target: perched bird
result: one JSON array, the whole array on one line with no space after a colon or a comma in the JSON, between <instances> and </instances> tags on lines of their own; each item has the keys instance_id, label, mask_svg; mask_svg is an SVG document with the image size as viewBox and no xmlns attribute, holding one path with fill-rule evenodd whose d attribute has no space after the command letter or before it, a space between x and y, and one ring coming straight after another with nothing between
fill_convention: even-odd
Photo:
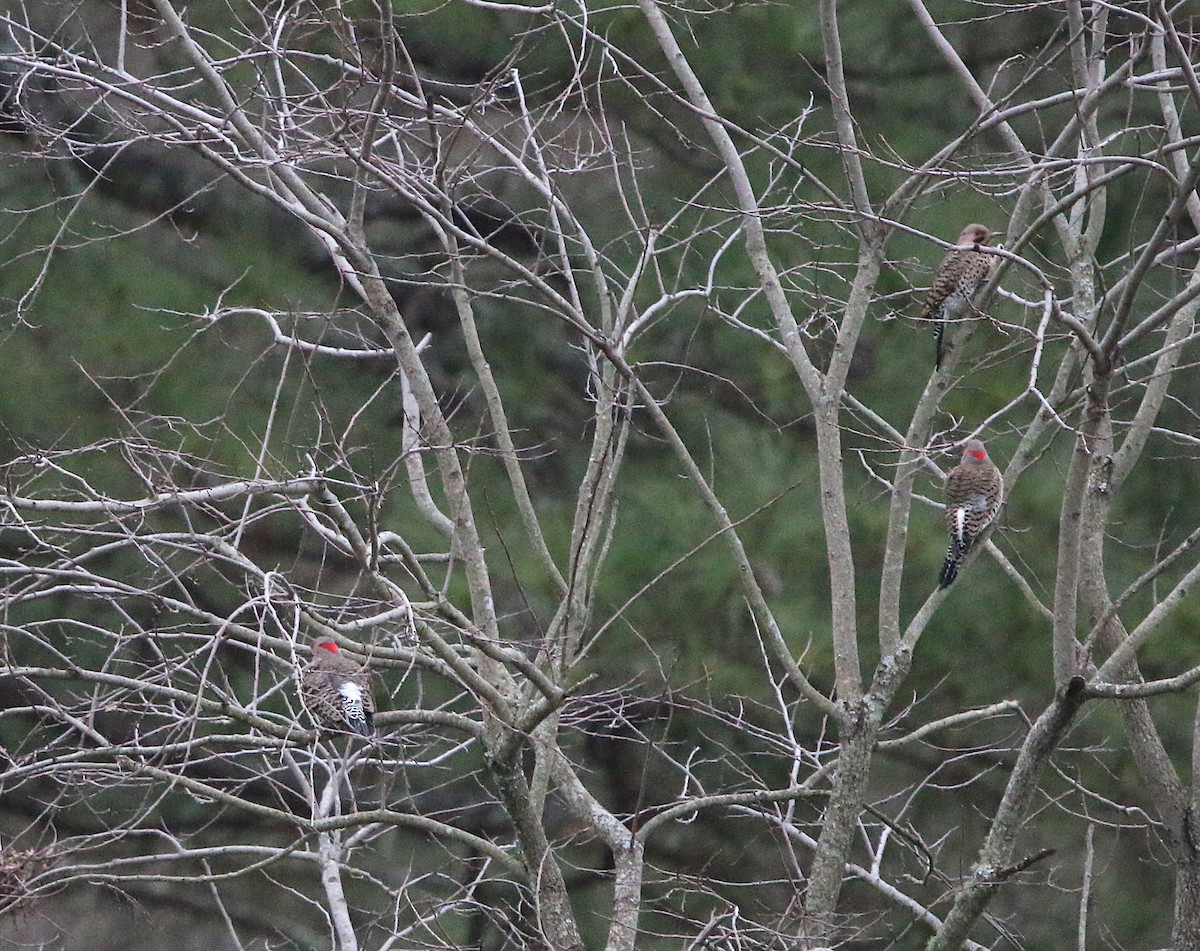
<instances>
[{"instance_id":1,"label":"perched bird","mask_svg":"<svg viewBox=\"0 0 1200 951\"><path fill-rule=\"evenodd\" d=\"M320 724L338 729L348 730L370 737L375 706L372 694L370 671L360 664L340 654L337 644L328 637L316 637L311 646L313 659L300 673L299 681L300 695L303 705Z\"/></svg>"},{"instance_id":2,"label":"perched bird","mask_svg":"<svg viewBox=\"0 0 1200 951\"><path fill-rule=\"evenodd\" d=\"M971 307L974 294L989 278L993 269L999 263L999 257L974 250L952 249L943 259L922 308L921 319L934 321L935 349L935 367L940 368L943 356L943 339L947 319L960 319ZM968 224L957 238L957 245L973 245L977 247L986 243L992 235L989 229L981 224Z\"/></svg>"},{"instance_id":3,"label":"perched bird","mask_svg":"<svg viewBox=\"0 0 1200 951\"><path fill-rule=\"evenodd\" d=\"M950 537L950 544L939 578L939 588L948 588L956 578L960 564L972 545L997 516L1003 499L1004 487L1002 474L989 457L982 441L973 438L965 446L961 462L947 473L945 485L946 498L945 515Z\"/></svg>"}]
</instances>

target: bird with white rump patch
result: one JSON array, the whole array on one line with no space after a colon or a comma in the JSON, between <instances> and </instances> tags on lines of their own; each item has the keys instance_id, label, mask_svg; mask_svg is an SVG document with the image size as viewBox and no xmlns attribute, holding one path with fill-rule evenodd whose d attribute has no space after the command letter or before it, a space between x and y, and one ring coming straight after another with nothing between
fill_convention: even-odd
<instances>
[{"instance_id":1,"label":"bird with white rump patch","mask_svg":"<svg viewBox=\"0 0 1200 951\"><path fill-rule=\"evenodd\" d=\"M372 735L375 706L372 692L370 671L363 665L341 654L337 644L330 637L315 637L311 645L312 661L300 672L299 681L300 695L303 705L319 724L341 730L348 730L368 737Z\"/></svg>"}]
</instances>

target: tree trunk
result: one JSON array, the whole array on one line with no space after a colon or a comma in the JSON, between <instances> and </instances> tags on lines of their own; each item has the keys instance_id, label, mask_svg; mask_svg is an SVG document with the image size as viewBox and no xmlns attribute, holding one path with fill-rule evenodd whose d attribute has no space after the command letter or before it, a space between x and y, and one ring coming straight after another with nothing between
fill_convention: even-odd
<instances>
[{"instance_id":1,"label":"tree trunk","mask_svg":"<svg viewBox=\"0 0 1200 951\"><path fill-rule=\"evenodd\" d=\"M519 755L501 759L490 759L489 765L501 800L515 828L523 853L536 903L535 929L543 935L549 951L584 951L584 946L576 924L561 870L549 844L539 817L533 813L528 785L519 765Z\"/></svg>"},{"instance_id":2,"label":"tree trunk","mask_svg":"<svg viewBox=\"0 0 1200 951\"><path fill-rule=\"evenodd\" d=\"M835 914L856 825L863 811L870 772L872 749L877 730L876 725L868 721L844 726L836 775L830 800L825 812L805 896L803 936L807 941L805 947L819 947L831 944L836 923Z\"/></svg>"},{"instance_id":3,"label":"tree trunk","mask_svg":"<svg viewBox=\"0 0 1200 951\"><path fill-rule=\"evenodd\" d=\"M1192 844L1188 843L1189 855L1185 858L1176 856L1176 884L1174 918L1171 947L1175 951L1200 951L1200 855Z\"/></svg>"}]
</instances>

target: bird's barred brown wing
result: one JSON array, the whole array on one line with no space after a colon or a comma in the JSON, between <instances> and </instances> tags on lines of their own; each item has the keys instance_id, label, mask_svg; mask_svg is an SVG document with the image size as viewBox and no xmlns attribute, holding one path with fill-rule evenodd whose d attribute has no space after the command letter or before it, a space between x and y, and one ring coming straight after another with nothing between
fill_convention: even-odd
<instances>
[{"instance_id":1,"label":"bird's barred brown wing","mask_svg":"<svg viewBox=\"0 0 1200 951\"><path fill-rule=\"evenodd\" d=\"M954 288L957 278L958 267L954 264L961 252L955 250L948 253L941 262L935 276L934 281L925 299L920 316L922 320L927 320L935 317L941 306Z\"/></svg>"},{"instance_id":2,"label":"bird's barred brown wing","mask_svg":"<svg viewBox=\"0 0 1200 951\"><path fill-rule=\"evenodd\" d=\"M341 709L341 699L333 678L329 673L320 669L315 669L311 665L302 671L300 681L300 696L304 706L322 725L340 727L344 725Z\"/></svg>"},{"instance_id":3,"label":"bird's barred brown wing","mask_svg":"<svg viewBox=\"0 0 1200 951\"><path fill-rule=\"evenodd\" d=\"M961 318L969 308L975 294L988 279L994 267L999 261L998 257L973 250L953 250L943 259L923 307L921 317L934 323L935 343L935 367L940 368L944 351L944 337L947 320Z\"/></svg>"}]
</instances>

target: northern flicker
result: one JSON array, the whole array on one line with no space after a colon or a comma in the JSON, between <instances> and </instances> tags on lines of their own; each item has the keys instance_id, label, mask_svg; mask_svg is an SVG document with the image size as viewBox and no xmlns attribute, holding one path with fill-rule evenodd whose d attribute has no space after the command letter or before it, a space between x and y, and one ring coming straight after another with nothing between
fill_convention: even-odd
<instances>
[{"instance_id":1,"label":"northern flicker","mask_svg":"<svg viewBox=\"0 0 1200 951\"><path fill-rule=\"evenodd\" d=\"M305 708L322 725L370 736L375 708L371 687L370 672L360 664L340 654L337 644L329 637L316 637L312 643L312 661L301 671L299 679L300 697Z\"/></svg>"},{"instance_id":2,"label":"northern flicker","mask_svg":"<svg viewBox=\"0 0 1200 951\"><path fill-rule=\"evenodd\" d=\"M993 269L999 263L999 257L974 250L953 249L943 258L922 309L921 320L933 320L935 340L935 367L940 368L943 356L943 343L946 321L961 318L971 306L975 293L989 278ZM956 243L960 245L973 245L977 247L986 243L991 236L989 229L980 224L969 224L961 232Z\"/></svg>"},{"instance_id":3,"label":"northern flicker","mask_svg":"<svg viewBox=\"0 0 1200 951\"><path fill-rule=\"evenodd\" d=\"M989 457L982 441L973 438L965 446L961 462L947 473L945 485L946 498L945 515L950 537L950 544L939 578L939 588L948 588L956 578L962 560L975 541L997 516L1003 499L1004 487L1002 474Z\"/></svg>"}]
</instances>

